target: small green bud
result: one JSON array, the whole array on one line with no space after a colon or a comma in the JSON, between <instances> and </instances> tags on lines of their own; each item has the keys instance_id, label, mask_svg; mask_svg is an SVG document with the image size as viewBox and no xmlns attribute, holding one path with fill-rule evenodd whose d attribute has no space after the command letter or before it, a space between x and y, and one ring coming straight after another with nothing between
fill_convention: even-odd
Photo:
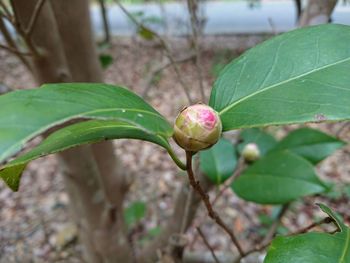
<instances>
[{"instance_id":1,"label":"small green bud","mask_svg":"<svg viewBox=\"0 0 350 263\"><path fill-rule=\"evenodd\" d=\"M208 148L215 144L219 139L221 135L222 131L222 126L220 118L218 114L215 110L208 106L203 104L196 104L183 109L177 117L174 126L174 138L178 145L184 149L188 151L196 152L200 150Z\"/></svg>"},{"instance_id":2,"label":"small green bud","mask_svg":"<svg viewBox=\"0 0 350 263\"><path fill-rule=\"evenodd\" d=\"M245 145L243 149L242 154L243 157L246 161L251 162L258 160L260 157L260 151L257 145L258 144L253 143L249 143Z\"/></svg>"}]
</instances>

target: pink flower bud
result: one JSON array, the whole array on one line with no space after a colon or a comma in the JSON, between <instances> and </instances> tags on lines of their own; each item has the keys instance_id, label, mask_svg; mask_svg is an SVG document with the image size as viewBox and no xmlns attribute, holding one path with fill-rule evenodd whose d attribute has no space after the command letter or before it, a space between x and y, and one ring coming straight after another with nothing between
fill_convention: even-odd
<instances>
[{"instance_id":1,"label":"pink flower bud","mask_svg":"<svg viewBox=\"0 0 350 263\"><path fill-rule=\"evenodd\" d=\"M178 145L184 149L188 151L196 152L200 150L205 149L210 147L216 143L220 137L222 132L222 126L220 118L218 114L215 110L208 106L203 104L197 104L188 107L181 111L177 118L175 122L174 129L174 138Z\"/></svg>"},{"instance_id":2,"label":"pink flower bud","mask_svg":"<svg viewBox=\"0 0 350 263\"><path fill-rule=\"evenodd\" d=\"M260 157L260 151L257 145L258 144L253 143L249 143L245 145L243 149L242 154L243 157L246 161L251 162L258 160Z\"/></svg>"}]
</instances>

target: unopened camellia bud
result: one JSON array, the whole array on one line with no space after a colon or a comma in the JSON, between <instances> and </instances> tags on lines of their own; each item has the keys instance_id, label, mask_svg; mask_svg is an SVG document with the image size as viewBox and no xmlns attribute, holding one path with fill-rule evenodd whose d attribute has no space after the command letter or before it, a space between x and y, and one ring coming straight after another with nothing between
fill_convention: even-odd
<instances>
[{"instance_id":1,"label":"unopened camellia bud","mask_svg":"<svg viewBox=\"0 0 350 263\"><path fill-rule=\"evenodd\" d=\"M208 106L203 104L197 104L188 107L182 110L176 119L174 126L174 138L178 145L187 151L197 152L197 151L208 148L215 144L221 136L222 130L222 126L220 118L218 114L215 110Z\"/></svg>"},{"instance_id":2,"label":"unopened camellia bud","mask_svg":"<svg viewBox=\"0 0 350 263\"><path fill-rule=\"evenodd\" d=\"M260 151L257 145L258 144L253 143L249 143L245 145L243 149L242 154L243 157L246 161L251 162L258 160L260 157Z\"/></svg>"}]
</instances>

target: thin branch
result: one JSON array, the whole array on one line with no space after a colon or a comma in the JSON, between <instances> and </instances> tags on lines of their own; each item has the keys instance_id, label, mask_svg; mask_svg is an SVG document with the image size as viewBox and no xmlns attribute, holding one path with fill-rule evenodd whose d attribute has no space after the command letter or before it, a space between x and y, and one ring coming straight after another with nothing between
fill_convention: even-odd
<instances>
[{"instance_id":1,"label":"thin branch","mask_svg":"<svg viewBox=\"0 0 350 263\"><path fill-rule=\"evenodd\" d=\"M12 0L10 0L14 16L14 17L15 18L10 21L16 30L18 34L19 34L26 44L28 48L32 54L35 58L39 58L40 56L40 54L32 40L31 36L26 34L26 32L23 28L20 22L19 16L16 9L15 2Z\"/></svg>"},{"instance_id":2,"label":"thin branch","mask_svg":"<svg viewBox=\"0 0 350 263\"><path fill-rule=\"evenodd\" d=\"M244 255L244 253L234 233L224 222L221 218L214 210L211 204L208 194L204 191L199 182L195 177L193 172L192 165L192 159L193 153L188 151L186 151L186 158L187 172L190 184L194 189L200 196L208 212L209 217L213 219L230 237L232 241L238 250L240 255Z\"/></svg>"},{"instance_id":3,"label":"thin branch","mask_svg":"<svg viewBox=\"0 0 350 263\"><path fill-rule=\"evenodd\" d=\"M38 0L36 4L32 15L29 21L27 29L25 31L26 36L29 37L31 34L33 30L43 6L46 0Z\"/></svg>"},{"instance_id":4,"label":"thin branch","mask_svg":"<svg viewBox=\"0 0 350 263\"><path fill-rule=\"evenodd\" d=\"M151 87L151 85L154 79L157 75L158 74L170 66L172 66L171 60L167 59L168 60L155 66L154 68L150 70L148 74L145 78L143 86L144 86L144 90L142 94L142 97L146 98ZM195 54L191 54L187 56L181 58L175 59L175 63L183 63L188 61L194 58L195 56Z\"/></svg>"},{"instance_id":5,"label":"thin branch","mask_svg":"<svg viewBox=\"0 0 350 263\"><path fill-rule=\"evenodd\" d=\"M268 232L262 242L263 243L265 243L271 241L275 235L278 228L281 222L282 217L283 217L288 210L289 208L289 203L283 205L277 216L272 224L269 229Z\"/></svg>"},{"instance_id":6,"label":"thin branch","mask_svg":"<svg viewBox=\"0 0 350 263\"><path fill-rule=\"evenodd\" d=\"M219 259L217 258L213 249L210 245L208 241L205 236L200 227L198 227L196 228L199 234L202 238L205 244L210 251L212 256L214 259L216 263L220 263Z\"/></svg>"},{"instance_id":7,"label":"thin branch","mask_svg":"<svg viewBox=\"0 0 350 263\"><path fill-rule=\"evenodd\" d=\"M203 76L202 72L203 72L202 68L199 43L200 32L199 31L199 20L197 16L197 14L198 4L196 0L187 0L188 9L190 14L191 25L192 31L192 37L194 48L196 55L196 60L195 62L197 74L198 75L199 87L201 95L202 102L204 103L206 102L206 98L204 88Z\"/></svg>"},{"instance_id":8,"label":"thin branch","mask_svg":"<svg viewBox=\"0 0 350 263\"><path fill-rule=\"evenodd\" d=\"M350 127L350 122L347 122L343 124L336 133L336 137L339 138L344 130L348 127Z\"/></svg>"},{"instance_id":9,"label":"thin branch","mask_svg":"<svg viewBox=\"0 0 350 263\"><path fill-rule=\"evenodd\" d=\"M175 72L182 88L183 88L185 94L190 104L193 104L193 101L190 95L188 86L186 85L181 76L180 70L173 56L171 51L166 42L161 36L154 31L148 28L147 28L134 17L118 0L115 0L116 3L123 12L138 28L142 29L146 29L146 30L151 32L158 40L165 51L167 57L168 57Z\"/></svg>"},{"instance_id":10,"label":"thin branch","mask_svg":"<svg viewBox=\"0 0 350 263\"><path fill-rule=\"evenodd\" d=\"M6 42L8 47L12 48L14 50L19 51L19 50L16 43L13 39L3 19L0 18L0 31L2 34ZM27 59L24 55L23 52L17 53L16 51L15 55L24 65L29 71L32 71L32 69Z\"/></svg>"},{"instance_id":11,"label":"thin branch","mask_svg":"<svg viewBox=\"0 0 350 263\"><path fill-rule=\"evenodd\" d=\"M0 44L0 49L3 49L9 52L13 53L17 55L26 56L32 56L33 54L25 52L22 52L15 48L8 46Z\"/></svg>"},{"instance_id":12,"label":"thin branch","mask_svg":"<svg viewBox=\"0 0 350 263\"><path fill-rule=\"evenodd\" d=\"M233 174L229 179L225 181L222 188L217 194L212 202L212 206L214 206L227 189L231 186L232 182L237 178L246 167L246 162L245 164L244 158L240 157L238 160L237 168L235 170ZM191 245L192 247L197 240L199 236L195 234L195 235L191 243ZM202 219L199 223L196 224L197 226L202 225L205 219Z\"/></svg>"},{"instance_id":13,"label":"thin branch","mask_svg":"<svg viewBox=\"0 0 350 263\"><path fill-rule=\"evenodd\" d=\"M320 225L324 224L328 224L334 222L332 218L328 217L325 218L320 221L316 222L315 222L309 225L308 226L290 234L286 235L287 237L301 234L305 233L314 228ZM260 245L254 247L245 252L244 254L239 256L234 262L234 263L238 263L242 260L241 259L247 256L252 253L261 251L265 249L271 244L272 240L268 240Z\"/></svg>"},{"instance_id":14,"label":"thin branch","mask_svg":"<svg viewBox=\"0 0 350 263\"><path fill-rule=\"evenodd\" d=\"M232 176L225 182L223 187L218 194L217 194L212 203L212 206L214 206L219 199L229 187L231 187L232 182L239 176L246 167L247 166L245 162L243 157L240 157L238 160L237 168L235 170Z\"/></svg>"},{"instance_id":15,"label":"thin branch","mask_svg":"<svg viewBox=\"0 0 350 263\"><path fill-rule=\"evenodd\" d=\"M4 17L10 21L11 19L12 21L12 15L10 11L6 5L2 0L0 0L0 8L1 6L4 12L3 17Z\"/></svg>"}]
</instances>

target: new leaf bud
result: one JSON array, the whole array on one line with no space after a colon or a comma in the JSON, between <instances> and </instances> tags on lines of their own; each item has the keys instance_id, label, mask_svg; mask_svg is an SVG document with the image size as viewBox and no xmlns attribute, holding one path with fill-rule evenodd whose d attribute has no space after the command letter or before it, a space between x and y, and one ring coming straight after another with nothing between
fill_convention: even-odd
<instances>
[{"instance_id":1,"label":"new leaf bud","mask_svg":"<svg viewBox=\"0 0 350 263\"><path fill-rule=\"evenodd\" d=\"M258 160L260 157L260 151L257 145L258 144L253 143L249 143L245 145L243 149L242 154L243 157L246 161L251 162Z\"/></svg>"},{"instance_id":2,"label":"new leaf bud","mask_svg":"<svg viewBox=\"0 0 350 263\"><path fill-rule=\"evenodd\" d=\"M220 118L218 114L215 110L208 106L203 104L196 104L183 109L177 117L174 126L174 138L178 145L187 151L197 152L197 151L208 148L215 144L219 139L221 135L222 131L222 126Z\"/></svg>"}]
</instances>

